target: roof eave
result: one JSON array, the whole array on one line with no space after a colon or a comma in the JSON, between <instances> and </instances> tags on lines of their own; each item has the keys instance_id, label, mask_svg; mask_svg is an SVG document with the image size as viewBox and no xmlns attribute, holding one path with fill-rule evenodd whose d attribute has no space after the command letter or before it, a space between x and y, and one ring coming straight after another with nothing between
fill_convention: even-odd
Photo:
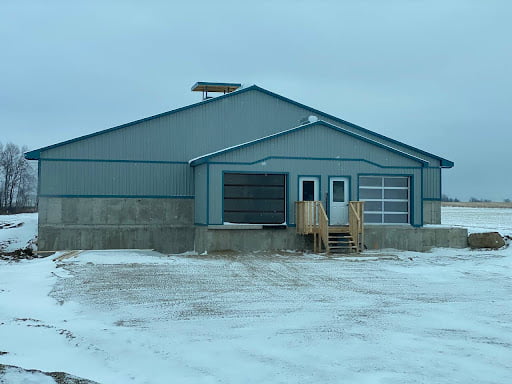
<instances>
[{"instance_id":1,"label":"roof eave","mask_svg":"<svg viewBox=\"0 0 512 384\"><path fill-rule=\"evenodd\" d=\"M24 153L24 158L27 160L39 160L40 158L40 150L35 150L31 151Z\"/></svg>"},{"instance_id":2,"label":"roof eave","mask_svg":"<svg viewBox=\"0 0 512 384\"><path fill-rule=\"evenodd\" d=\"M446 159L441 158L440 160L441 168L453 168L454 166L454 162L451 161Z\"/></svg>"}]
</instances>

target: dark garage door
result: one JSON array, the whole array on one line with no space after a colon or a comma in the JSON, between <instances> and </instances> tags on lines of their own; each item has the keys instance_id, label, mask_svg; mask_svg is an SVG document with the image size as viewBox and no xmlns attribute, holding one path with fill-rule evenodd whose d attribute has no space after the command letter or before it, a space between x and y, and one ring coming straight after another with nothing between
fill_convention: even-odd
<instances>
[{"instance_id":1,"label":"dark garage door","mask_svg":"<svg viewBox=\"0 0 512 384\"><path fill-rule=\"evenodd\" d=\"M285 221L285 174L260 174L226 173L224 176L224 222L237 223L266 224L283 224Z\"/></svg>"}]
</instances>

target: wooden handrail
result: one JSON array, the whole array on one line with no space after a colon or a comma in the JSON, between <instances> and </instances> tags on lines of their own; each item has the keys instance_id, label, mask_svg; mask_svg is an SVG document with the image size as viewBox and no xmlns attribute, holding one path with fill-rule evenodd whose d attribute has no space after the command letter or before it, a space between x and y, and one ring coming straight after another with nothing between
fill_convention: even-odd
<instances>
[{"instance_id":1,"label":"wooden handrail","mask_svg":"<svg viewBox=\"0 0 512 384\"><path fill-rule=\"evenodd\" d=\"M296 229L298 234L313 234L315 237L315 251L319 251L321 248L321 242L323 242L325 248L328 252L328 237L329 221L323 205L320 201L296 201ZM317 239L319 248L317 250Z\"/></svg>"},{"instance_id":2,"label":"wooden handrail","mask_svg":"<svg viewBox=\"0 0 512 384\"><path fill-rule=\"evenodd\" d=\"M329 245L329 220L323 205L321 201L296 201L296 231L300 234L314 234L314 248L315 252L321 250L323 244L326 252L330 252ZM358 253L362 251L364 247L364 202L356 201L349 201L349 223L348 228L356 246Z\"/></svg>"},{"instance_id":3,"label":"wooden handrail","mask_svg":"<svg viewBox=\"0 0 512 384\"><path fill-rule=\"evenodd\" d=\"M329 221L327 215L321 202L317 201L315 205L317 206L318 215L319 233L320 236L322 241L323 241L326 252L330 252L328 239L329 235ZM320 250L321 248L321 244L319 244L320 246Z\"/></svg>"},{"instance_id":4,"label":"wooden handrail","mask_svg":"<svg viewBox=\"0 0 512 384\"><path fill-rule=\"evenodd\" d=\"M352 237L357 248L358 253L362 251L364 247L364 202L360 201L350 201L349 204L349 230Z\"/></svg>"}]
</instances>

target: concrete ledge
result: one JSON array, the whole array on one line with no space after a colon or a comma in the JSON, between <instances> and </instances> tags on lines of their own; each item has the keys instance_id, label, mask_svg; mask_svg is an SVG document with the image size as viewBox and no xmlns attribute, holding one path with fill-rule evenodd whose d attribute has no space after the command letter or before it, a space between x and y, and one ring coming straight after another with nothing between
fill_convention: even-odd
<instances>
[{"instance_id":1,"label":"concrete ledge","mask_svg":"<svg viewBox=\"0 0 512 384\"><path fill-rule=\"evenodd\" d=\"M365 228L365 245L367 249L380 249L391 248L401 250L406 250L424 252L436 247L459 248L466 248L468 245L468 236L467 229L458 227L419 227L419 228L408 226L389 226L367 225Z\"/></svg>"},{"instance_id":2,"label":"concrete ledge","mask_svg":"<svg viewBox=\"0 0 512 384\"><path fill-rule=\"evenodd\" d=\"M230 250L237 251L279 250L302 250L313 251L312 236L306 236L298 235L295 228L276 229L264 227L257 231L235 228L226 228L229 226L215 226L215 228L203 227L195 227L195 243L194 248L197 252ZM365 247L369 250L392 248L393 249L426 252L436 247L459 248L467 248L467 230L463 228L439 227L422 227L418 228L406 225L400 226L373 226L367 225L365 229Z\"/></svg>"},{"instance_id":3,"label":"concrete ledge","mask_svg":"<svg viewBox=\"0 0 512 384\"><path fill-rule=\"evenodd\" d=\"M228 224L224 225L209 225L206 227L210 230L258 230L263 229L263 225L253 224Z\"/></svg>"},{"instance_id":4,"label":"concrete ledge","mask_svg":"<svg viewBox=\"0 0 512 384\"><path fill-rule=\"evenodd\" d=\"M195 226L151 225L113 226L104 225L98 226L78 226L55 225L53 226L39 226L39 250L44 251L56 251L66 249L80 249L84 250L99 249L138 249L142 248L153 249L166 253L178 253L193 250L194 244L194 236Z\"/></svg>"},{"instance_id":5,"label":"concrete ledge","mask_svg":"<svg viewBox=\"0 0 512 384\"><path fill-rule=\"evenodd\" d=\"M200 252L224 251L229 250L238 251L281 250L307 250L312 249L311 236L306 236L298 235L295 228L267 228L264 226L258 230L252 230L232 228L228 229L226 225L222 228L211 229L208 227L196 227L195 234L195 251Z\"/></svg>"}]
</instances>

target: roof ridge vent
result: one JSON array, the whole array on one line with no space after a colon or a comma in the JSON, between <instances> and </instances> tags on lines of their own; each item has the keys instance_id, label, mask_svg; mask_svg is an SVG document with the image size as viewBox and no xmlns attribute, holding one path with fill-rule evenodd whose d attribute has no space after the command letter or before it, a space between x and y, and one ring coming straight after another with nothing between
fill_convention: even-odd
<instances>
[{"instance_id":1,"label":"roof ridge vent","mask_svg":"<svg viewBox=\"0 0 512 384\"><path fill-rule=\"evenodd\" d=\"M208 95L208 92L221 93L226 94L234 91L240 88L242 84L240 83L227 83L205 82L197 82L192 86L191 91L202 92L203 100L211 99L213 97Z\"/></svg>"}]
</instances>

